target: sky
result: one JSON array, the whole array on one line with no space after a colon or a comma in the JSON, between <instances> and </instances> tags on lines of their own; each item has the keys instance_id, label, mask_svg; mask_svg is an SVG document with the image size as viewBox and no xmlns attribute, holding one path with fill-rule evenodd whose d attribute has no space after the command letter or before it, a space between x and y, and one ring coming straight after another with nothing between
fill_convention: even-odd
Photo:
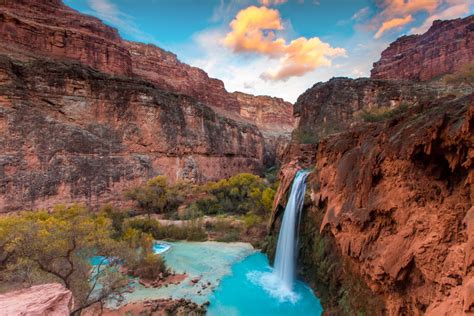
<instances>
[{"instance_id":1,"label":"sky","mask_svg":"<svg viewBox=\"0 0 474 316\"><path fill-rule=\"evenodd\" d=\"M424 33L436 19L449 19L467 16L474 12L474 0L64 0L66 4L83 13L95 16L118 29L124 39L154 44L176 54L181 61L203 69L212 77L222 79L228 92L242 91L247 93L280 97L294 103L298 96L316 83L340 76L355 78L369 76L372 64L380 58L380 52L399 36Z\"/></svg>"}]
</instances>

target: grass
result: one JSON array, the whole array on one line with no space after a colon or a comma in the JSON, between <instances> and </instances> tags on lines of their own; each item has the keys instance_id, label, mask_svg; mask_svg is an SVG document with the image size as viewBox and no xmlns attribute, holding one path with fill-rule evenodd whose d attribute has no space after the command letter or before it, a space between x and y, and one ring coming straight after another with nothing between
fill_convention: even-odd
<instances>
[{"instance_id":1,"label":"grass","mask_svg":"<svg viewBox=\"0 0 474 316\"><path fill-rule=\"evenodd\" d=\"M355 113L355 117L362 119L365 122L379 122L387 120L397 116L405 112L409 108L408 104L405 103L395 108L391 108L386 106L369 109L363 109Z\"/></svg>"}]
</instances>

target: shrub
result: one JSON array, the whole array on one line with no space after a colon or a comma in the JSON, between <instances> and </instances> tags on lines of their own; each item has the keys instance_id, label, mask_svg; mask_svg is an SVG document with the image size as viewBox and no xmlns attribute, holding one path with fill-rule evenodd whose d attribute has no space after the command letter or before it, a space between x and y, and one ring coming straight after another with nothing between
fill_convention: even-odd
<instances>
[{"instance_id":1,"label":"shrub","mask_svg":"<svg viewBox=\"0 0 474 316\"><path fill-rule=\"evenodd\" d=\"M128 268L130 275L141 278L153 280L159 278L160 274L165 276L169 273L164 260L160 255L151 253L146 253L141 255L138 260L132 263Z\"/></svg>"},{"instance_id":2,"label":"shrub","mask_svg":"<svg viewBox=\"0 0 474 316\"><path fill-rule=\"evenodd\" d=\"M191 204L190 208L201 214L215 215L218 214L244 214L251 212L258 214L265 214L269 212L273 198L275 190L268 185L265 180L255 175L244 173L216 182L212 182L205 185L205 189L208 194L205 198L200 199Z\"/></svg>"},{"instance_id":3,"label":"shrub","mask_svg":"<svg viewBox=\"0 0 474 316\"><path fill-rule=\"evenodd\" d=\"M297 141L298 143L303 144L316 144L319 142L319 138L315 132L311 131L304 130L300 128L298 128L293 131L292 135L292 139Z\"/></svg>"},{"instance_id":4,"label":"shrub","mask_svg":"<svg viewBox=\"0 0 474 316\"><path fill-rule=\"evenodd\" d=\"M392 118L406 111L410 107L406 104L402 104L396 108L384 107L378 107L370 109L364 109L354 114L361 119L366 122L378 122L383 121L387 119Z\"/></svg>"},{"instance_id":5,"label":"shrub","mask_svg":"<svg viewBox=\"0 0 474 316\"><path fill-rule=\"evenodd\" d=\"M151 179L144 185L132 188L124 193L126 197L136 202L138 207L144 212L149 215L155 213L161 213L159 214L175 212L185 199L185 194L190 194L195 189L194 185L183 181L179 181L173 185L168 185L166 176L158 176Z\"/></svg>"}]
</instances>

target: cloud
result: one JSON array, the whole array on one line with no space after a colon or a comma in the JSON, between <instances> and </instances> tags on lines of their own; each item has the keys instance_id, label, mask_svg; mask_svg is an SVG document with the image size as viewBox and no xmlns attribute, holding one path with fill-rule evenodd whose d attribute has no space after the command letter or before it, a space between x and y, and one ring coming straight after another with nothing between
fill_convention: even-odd
<instances>
[{"instance_id":1,"label":"cloud","mask_svg":"<svg viewBox=\"0 0 474 316\"><path fill-rule=\"evenodd\" d=\"M439 19L449 19L461 16L465 14L469 13L469 7L473 0L382 0L379 5L381 11L372 19L371 24L376 25L376 32L374 38L378 39L386 32L395 28L400 28L410 23L420 23L420 16L415 20L414 15L420 13L424 13L428 16L422 21L420 26L412 28L410 32L415 33L423 32L427 30L434 20Z\"/></svg>"},{"instance_id":2,"label":"cloud","mask_svg":"<svg viewBox=\"0 0 474 316\"><path fill-rule=\"evenodd\" d=\"M259 0L260 4L265 6L278 5L282 4L288 1L286 0Z\"/></svg>"},{"instance_id":3,"label":"cloud","mask_svg":"<svg viewBox=\"0 0 474 316\"><path fill-rule=\"evenodd\" d=\"M470 6L469 1L460 0L454 1L456 0L448 1L448 6L444 9L440 10L437 12L431 15L424 21L422 25L415 27L410 30L410 33L415 34L420 34L425 32L431 27L432 23L436 20L441 20L452 19L464 16L464 15L469 14L470 10Z\"/></svg>"},{"instance_id":4,"label":"cloud","mask_svg":"<svg viewBox=\"0 0 474 316\"><path fill-rule=\"evenodd\" d=\"M383 22L382 26L379 29L374 36L375 40L381 37L384 32L391 29L403 26L413 21L413 16L409 15L403 18L394 18L387 21Z\"/></svg>"},{"instance_id":5,"label":"cloud","mask_svg":"<svg viewBox=\"0 0 474 316\"><path fill-rule=\"evenodd\" d=\"M353 15L350 20L359 21L367 17L371 10L370 7L364 7L360 9L355 13Z\"/></svg>"},{"instance_id":6,"label":"cloud","mask_svg":"<svg viewBox=\"0 0 474 316\"><path fill-rule=\"evenodd\" d=\"M156 42L156 40L150 35L143 32L136 24L133 17L127 14L120 11L116 5L109 0L88 0L87 2L91 10L93 11L92 14L98 17L102 20L120 29L123 33L128 35L137 40L152 42Z\"/></svg>"},{"instance_id":7,"label":"cloud","mask_svg":"<svg viewBox=\"0 0 474 316\"><path fill-rule=\"evenodd\" d=\"M275 31L284 31L284 25L277 10L261 7L251 6L240 11L234 20L230 23L231 31L225 36L224 41L225 46L231 48L234 52L239 53L247 52L260 54L270 58L279 60L277 67L266 71L260 76L265 80L286 80L293 76L300 76L321 66L330 66L332 58L346 55L346 51L341 48L333 48L327 43L323 42L317 37L308 39L303 37L294 40L287 44L285 39L276 36Z\"/></svg>"}]
</instances>

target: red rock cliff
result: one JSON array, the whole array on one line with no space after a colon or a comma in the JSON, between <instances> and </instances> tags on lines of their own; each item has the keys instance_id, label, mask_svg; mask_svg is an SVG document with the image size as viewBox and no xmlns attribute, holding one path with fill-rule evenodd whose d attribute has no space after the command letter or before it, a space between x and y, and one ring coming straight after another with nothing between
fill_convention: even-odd
<instances>
[{"instance_id":1,"label":"red rock cliff","mask_svg":"<svg viewBox=\"0 0 474 316\"><path fill-rule=\"evenodd\" d=\"M381 59L375 63L371 72L371 78L378 79L394 79L417 80L423 81L432 79L444 74L455 72L468 63L474 61L474 16L472 15L465 18L445 21L435 21L432 26L426 33L419 35L403 36L391 44L387 49L382 52Z\"/></svg>"},{"instance_id":2,"label":"red rock cliff","mask_svg":"<svg viewBox=\"0 0 474 316\"><path fill-rule=\"evenodd\" d=\"M424 82L404 80L360 79L335 78L326 83L318 83L299 97L295 105L295 115L298 121L291 144L285 153L271 225L272 232L277 232L286 194L296 171L302 167L314 170L308 181L311 193L302 217L300 239L300 273L317 291L328 314L407 315L471 315L474 311L474 182L474 95L472 89L447 85L442 82ZM433 34L447 42L455 40L455 47L461 48L472 37L472 33L453 33L451 26L464 23L467 19L436 23L428 33L420 36L426 45ZM449 69L451 57L445 56L446 65L442 64L440 68ZM404 65L394 72L404 73Z\"/></svg>"},{"instance_id":3,"label":"red rock cliff","mask_svg":"<svg viewBox=\"0 0 474 316\"><path fill-rule=\"evenodd\" d=\"M155 46L122 40L116 29L103 24L99 19L81 14L63 5L62 1L38 0L5 0L0 6L0 51L26 58L32 55L39 55L76 60L86 65L110 74L137 76L156 84L159 88L188 95L200 101L224 111L228 116L245 119L267 129L284 134L293 127L292 105L278 98L248 96L243 104L235 94L227 92L222 81L211 78L202 70L180 62L174 54ZM256 122L254 118L245 114L249 105L263 112L282 113L277 116L262 116Z\"/></svg>"}]
</instances>

